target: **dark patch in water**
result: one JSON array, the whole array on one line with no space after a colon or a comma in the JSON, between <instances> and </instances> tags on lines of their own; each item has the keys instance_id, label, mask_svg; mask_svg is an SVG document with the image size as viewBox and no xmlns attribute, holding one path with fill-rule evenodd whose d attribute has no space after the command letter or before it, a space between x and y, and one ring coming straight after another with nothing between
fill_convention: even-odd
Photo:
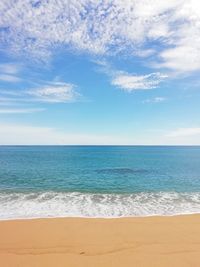
<instances>
[{"instance_id":1,"label":"dark patch in water","mask_svg":"<svg viewBox=\"0 0 200 267\"><path fill-rule=\"evenodd\" d=\"M96 170L97 173L102 174L142 174L147 173L150 171L143 169L139 169L123 168L107 168L105 169L100 169Z\"/></svg>"}]
</instances>

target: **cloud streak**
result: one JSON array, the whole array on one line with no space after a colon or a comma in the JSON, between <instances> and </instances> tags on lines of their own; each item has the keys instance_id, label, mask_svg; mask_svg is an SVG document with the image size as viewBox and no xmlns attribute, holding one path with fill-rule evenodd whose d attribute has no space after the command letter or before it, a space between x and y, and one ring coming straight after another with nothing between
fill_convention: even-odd
<instances>
[{"instance_id":1,"label":"cloud streak","mask_svg":"<svg viewBox=\"0 0 200 267\"><path fill-rule=\"evenodd\" d=\"M0 89L0 106L5 108L0 108L0 114L27 114L44 111L47 108L42 108L36 106L40 105L60 103L69 103L78 101L82 97L76 90L75 84L58 81L47 81L41 83L35 87L30 89L31 88L23 89ZM1 74L0 79L1 81Z\"/></svg>"},{"instance_id":2,"label":"cloud streak","mask_svg":"<svg viewBox=\"0 0 200 267\"><path fill-rule=\"evenodd\" d=\"M10 63L3 63L1 64L0 65L0 81L7 82L15 83L18 82L22 81L22 79L16 75L18 74L20 70L20 66L16 64Z\"/></svg>"},{"instance_id":3,"label":"cloud streak","mask_svg":"<svg viewBox=\"0 0 200 267\"><path fill-rule=\"evenodd\" d=\"M164 97L155 97L153 98L144 100L143 103L161 103L166 101L168 99Z\"/></svg>"},{"instance_id":4,"label":"cloud streak","mask_svg":"<svg viewBox=\"0 0 200 267\"><path fill-rule=\"evenodd\" d=\"M35 88L27 91L27 94L31 96L35 100L40 102L57 103L75 102L80 96L80 94L75 91L75 85L73 84L61 82L52 82L48 84L41 87Z\"/></svg>"},{"instance_id":5,"label":"cloud streak","mask_svg":"<svg viewBox=\"0 0 200 267\"><path fill-rule=\"evenodd\" d=\"M11 103L19 102L26 103L30 102L41 103L65 103L74 102L78 100L81 96L76 90L76 86L74 84L62 82L45 82L45 84L39 86L31 89L21 90L0 90L0 100L3 104L4 102Z\"/></svg>"},{"instance_id":6,"label":"cloud streak","mask_svg":"<svg viewBox=\"0 0 200 267\"><path fill-rule=\"evenodd\" d=\"M21 70L21 66L17 64L11 63L3 63L1 64L0 65L0 72L3 73L1 72L8 74L16 74Z\"/></svg>"},{"instance_id":7,"label":"cloud streak","mask_svg":"<svg viewBox=\"0 0 200 267\"><path fill-rule=\"evenodd\" d=\"M167 134L167 137L173 138L186 137L200 136L200 128L198 127L194 128L179 128L175 130L174 130Z\"/></svg>"},{"instance_id":8,"label":"cloud streak","mask_svg":"<svg viewBox=\"0 0 200 267\"><path fill-rule=\"evenodd\" d=\"M0 114L24 114L31 113L40 112L46 110L43 108L9 108L9 109L7 108L5 109L0 109Z\"/></svg>"},{"instance_id":9,"label":"cloud streak","mask_svg":"<svg viewBox=\"0 0 200 267\"><path fill-rule=\"evenodd\" d=\"M18 77L13 75L7 74L0 74L0 81L9 82L15 83L16 82L20 82L21 80L22 79Z\"/></svg>"}]
</instances>

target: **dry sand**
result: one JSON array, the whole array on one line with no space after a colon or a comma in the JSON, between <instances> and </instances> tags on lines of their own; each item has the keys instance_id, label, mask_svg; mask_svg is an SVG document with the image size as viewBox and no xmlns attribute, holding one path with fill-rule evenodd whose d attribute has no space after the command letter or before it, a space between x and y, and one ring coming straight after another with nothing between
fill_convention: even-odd
<instances>
[{"instance_id":1,"label":"dry sand","mask_svg":"<svg viewBox=\"0 0 200 267\"><path fill-rule=\"evenodd\" d=\"M63 266L70 267L100 267L130 267L140 266L157 267L183 267L187 266L196 267L200 267L200 215L189 215L187 216L163 217L129 218L117 219L82 219L66 218L5 221L0 221L0 267L24 266L29 267Z\"/></svg>"}]
</instances>

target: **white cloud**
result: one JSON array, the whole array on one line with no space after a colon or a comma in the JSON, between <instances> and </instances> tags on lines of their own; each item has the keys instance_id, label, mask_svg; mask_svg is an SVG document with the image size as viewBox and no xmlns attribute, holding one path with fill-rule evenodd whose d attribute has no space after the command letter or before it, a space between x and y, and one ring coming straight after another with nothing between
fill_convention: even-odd
<instances>
[{"instance_id":1,"label":"white cloud","mask_svg":"<svg viewBox=\"0 0 200 267\"><path fill-rule=\"evenodd\" d=\"M5 109L0 109L0 114L20 114L25 113L23 114L32 113L43 111L46 109L42 108L7 108Z\"/></svg>"},{"instance_id":2,"label":"white cloud","mask_svg":"<svg viewBox=\"0 0 200 267\"><path fill-rule=\"evenodd\" d=\"M28 90L27 93L28 94L34 98L36 100L43 102L49 102L53 103L62 102L72 102L76 101L79 96L80 98L80 96L75 90L75 85L69 83L59 82L53 82L51 83L50 83L41 87L32 89L33 90Z\"/></svg>"},{"instance_id":3,"label":"white cloud","mask_svg":"<svg viewBox=\"0 0 200 267\"><path fill-rule=\"evenodd\" d=\"M104 73L110 77L110 80L111 84L115 86L128 92L130 92L136 90L145 90L157 88L163 80L164 81L167 77L168 79L168 75L160 72L152 73L144 75L141 75L133 74L119 70L114 69L112 65L105 60L95 60L94 63L98 65L98 67L97 71L103 72Z\"/></svg>"},{"instance_id":4,"label":"white cloud","mask_svg":"<svg viewBox=\"0 0 200 267\"><path fill-rule=\"evenodd\" d=\"M127 91L140 90L152 89L158 87L161 81L167 77L166 75L159 73L153 73L145 75L133 75L126 73L118 73L112 80L112 85L116 86L122 89Z\"/></svg>"},{"instance_id":5,"label":"white cloud","mask_svg":"<svg viewBox=\"0 0 200 267\"><path fill-rule=\"evenodd\" d=\"M12 83L16 82L20 82L22 80L18 77L13 75L7 74L0 74L0 79L1 81L10 82L14 82Z\"/></svg>"},{"instance_id":6,"label":"white cloud","mask_svg":"<svg viewBox=\"0 0 200 267\"><path fill-rule=\"evenodd\" d=\"M15 83L16 82L20 82L22 79L17 76L17 75L21 68L22 67L18 65L13 63L4 63L0 64L0 81L9 82Z\"/></svg>"},{"instance_id":7,"label":"white cloud","mask_svg":"<svg viewBox=\"0 0 200 267\"><path fill-rule=\"evenodd\" d=\"M21 67L20 65L12 63L3 63L1 64L0 65L0 72L3 73L1 72L8 74L16 74L20 71Z\"/></svg>"},{"instance_id":8,"label":"white cloud","mask_svg":"<svg viewBox=\"0 0 200 267\"><path fill-rule=\"evenodd\" d=\"M163 63L157 65L160 67L164 67L168 68L173 69L180 72L189 72L194 71L200 69L200 56L199 54L200 46L195 48L196 47L186 46L178 46L176 47L171 49L167 49L160 54L160 56L163 60ZM199 41L200 43L200 38Z\"/></svg>"},{"instance_id":9,"label":"white cloud","mask_svg":"<svg viewBox=\"0 0 200 267\"><path fill-rule=\"evenodd\" d=\"M57 103L61 103L74 102L80 99L81 95L75 90L76 86L73 84L62 82L46 82L42 85L38 85L40 86L30 89L20 90L8 90L10 89L4 90L0 90L0 101L3 103L10 103L15 104L15 102L18 103L38 102Z\"/></svg>"},{"instance_id":10,"label":"white cloud","mask_svg":"<svg viewBox=\"0 0 200 267\"><path fill-rule=\"evenodd\" d=\"M150 56L157 54L156 53L155 49L142 49L144 50L139 50L137 51L136 49L135 54L136 55L140 57L143 58Z\"/></svg>"},{"instance_id":11,"label":"white cloud","mask_svg":"<svg viewBox=\"0 0 200 267\"><path fill-rule=\"evenodd\" d=\"M154 58L160 67L165 67L173 70L182 71L192 71L200 69L200 4L199 0L170 0L166 1L152 0L143 0L137 1L123 0L106 0L102 1L90 0L72 0L32 1L22 0L18 1L10 0L2 0L0 3L0 25L1 29L0 33L1 49L7 48L11 54L21 54L31 56L35 59L39 59L44 60L51 56L56 47L63 46L73 50L86 51L95 54L104 54L122 53L132 56L148 56L154 54Z\"/></svg>"},{"instance_id":12,"label":"white cloud","mask_svg":"<svg viewBox=\"0 0 200 267\"><path fill-rule=\"evenodd\" d=\"M73 84L62 82L56 81L51 82L44 82L36 87L31 89L20 89L16 90L10 89L0 89L0 106L5 108L0 108L0 114L26 114L44 111L46 108L38 108L35 104L48 103L65 103L74 102L80 99L81 95L75 90L76 86Z\"/></svg>"},{"instance_id":13,"label":"white cloud","mask_svg":"<svg viewBox=\"0 0 200 267\"><path fill-rule=\"evenodd\" d=\"M200 138L200 128L196 127L198 128L180 128L172 131L165 136L175 138L185 137L189 137L198 136ZM200 139L198 140L200 141Z\"/></svg>"},{"instance_id":14,"label":"white cloud","mask_svg":"<svg viewBox=\"0 0 200 267\"><path fill-rule=\"evenodd\" d=\"M164 102L168 99L164 97L155 97L153 98L144 100L143 103L159 103Z\"/></svg>"}]
</instances>

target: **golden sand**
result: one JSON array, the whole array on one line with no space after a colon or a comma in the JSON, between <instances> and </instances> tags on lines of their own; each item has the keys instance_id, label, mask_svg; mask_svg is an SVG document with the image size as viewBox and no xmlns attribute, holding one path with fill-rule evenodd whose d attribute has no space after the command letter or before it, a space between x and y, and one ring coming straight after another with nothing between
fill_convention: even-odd
<instances>
[{"instance_id":1,"label":"golden sand","mask_svg":"<svg viewBox=\"0 0 200 267\"><path fill-rule=\"evenodd\" d=\"M200 267L200 215L190 215L186 216L164 217L129 218L117 219L92 219L70 218L42 219L7 221L0 221L0 267L11 267L15 266L20 267L52 267L50 266L83 267L134 267L138 266L143 267L183 267L187 266L196 267Z\"/></svg>"}]
</instances>

